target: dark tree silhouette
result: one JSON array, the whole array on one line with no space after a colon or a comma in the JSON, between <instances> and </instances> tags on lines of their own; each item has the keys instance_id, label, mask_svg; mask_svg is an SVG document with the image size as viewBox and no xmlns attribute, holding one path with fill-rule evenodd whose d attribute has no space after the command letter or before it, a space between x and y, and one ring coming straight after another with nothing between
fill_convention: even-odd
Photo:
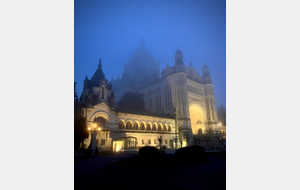
<instances>
[{"instance_id":1,"label":"dark tree silhouette","mask_svg":"<svg viewBox=\"0 0 300 190\"><path fill-rule=\"evenodd\" d=\"M76 118L74 118L74 145L75 150L78 150L81 142L83 146L84 139L88 138L89 136L89 132L88 134L86 120L85 118L81 116L82 117Z\"/></svg>"},{"instance_id":2,"label":"dark tree silhouette","mask_svg":"<svg viewBox=\"0 0 300 190\"><path fill-rule=\"evenodd\" d=\"M210 133L207 133L203 135L203 140L206 141L207 145L207 150L210 150L209 143L210 140L211 142L212 138L212 137Z\"/></svg>"},{"instance_id":3,"label":"dark tree silhouette","mask_svg":"<svg viewBox=\"0 0 300 190\"><path fill-rule=\"evenodd\" d=\"M177 150L177 144L179 140L180 139L176 136L177 137L173 137L173 141L175 142L175 150Z\"/></svg>"},{"instance_id":4,"label":"dark tree silhouette","mask_svg":"<svg viewBox=\"0 0 300 190\"><path fill-rule=\"evenodd\" d=\"M128 91L124 93L121 98L118 102L117 104L118 108L122 109L131 110L137 110L144 111L145 109L145 104L143 96L143 94L140 94L136 92L130 92Z\"/></svg>"},{"instance_id":5,"label":"dark tree silhouette","mask_svg":"<svg viewBox=\"0 0 300 190\"><path fill-rule=\"evenodd\" d=\"M221 134L218 134L215 136L219 142L220 146L220 150L221 148L222 150L223 138Z\"/></svg>"},{"instance_id":6,"label":"dark tree silhouette","mask_svg":"<svg viewBox=\"0 0 300 190\"><path fill-rule=\"evenodd\" d=\"M78 96L76 90L76 82L74 82L74 101L78 101Z\"/></svg>"},{"instance_id":7,"label":"dark tree silhouette","mask_svg":"<svg viewBox=\"0 0 300 190\"><path fill-rule=\"evenodd\" d=\"M78 150L81 142L83 146L84 139L89 137L89 134L87 130L87 126L85 117L83 116L82 105L78 100L77 94L76 91L76 82L74 82L74 149L77 150Z\"/></svg>"},{"instance_id":8,"label":"dark tree silhouette","mask_svg":"<svg viewBox=\"0 0 300 190\"><path fill-rule=\"evenodd\" d=\"M193 142L195 145L199 145L199 147L202 140L203 142L203 136L202 135L198 136L194 135L193 135L192 139L193 137Z\"/></svg>"},{"instance_id":9,"label":"dark tree silhouette","mask_svg":"<svg viewBox=\"0 0 300 190\"><path fill-rule=\"evenodd\" d=\"M161 145L163 140L161 135L160 137L157 138L158 141L160 145L160 152L161 150Z\"/></svg>"}]
</instances>

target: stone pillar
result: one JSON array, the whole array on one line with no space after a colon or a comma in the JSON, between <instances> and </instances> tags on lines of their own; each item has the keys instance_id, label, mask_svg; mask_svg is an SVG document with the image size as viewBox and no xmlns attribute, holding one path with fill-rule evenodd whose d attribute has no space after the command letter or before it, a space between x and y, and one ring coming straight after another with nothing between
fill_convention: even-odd
<instances>
[{"instance_id":1,"label":"stone pillar","mask_svg":"<svg viewBox=\"0 0 300 190\"><path fill-rule=\"evenodd\" d=\"M102 97L102 87L100 87L100 93L99 98L101 101Z\"/></svg>"},{"instance_id":2,"label":"stone pillar","mask_svg":"<svg viewBox=\"0 0 300 190\"><path fill-rule=\"evenodd\" d=\"M106 93L107 89L105 87L104 89L104 99L106 102L107 98L107 94Z\"/></svg>"}]
</instances>

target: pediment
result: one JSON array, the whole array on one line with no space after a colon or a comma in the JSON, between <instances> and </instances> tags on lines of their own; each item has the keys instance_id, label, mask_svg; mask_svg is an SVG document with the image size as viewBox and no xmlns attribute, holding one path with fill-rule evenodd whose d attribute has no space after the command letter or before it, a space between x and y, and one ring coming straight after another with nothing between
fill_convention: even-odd
<instances>
[{"instance_id":1,"label":"pediment","mask_svg":"<svg viewBox=\"0 0 300 190\"><path fill-rule=\"evenodd\" d=\"M91 107L92 108L96 110L101 109L99 108L103 108L110 109L110 107L104 102L100 102L102 103L99 103Z\"/></svg>"}]
</instances>

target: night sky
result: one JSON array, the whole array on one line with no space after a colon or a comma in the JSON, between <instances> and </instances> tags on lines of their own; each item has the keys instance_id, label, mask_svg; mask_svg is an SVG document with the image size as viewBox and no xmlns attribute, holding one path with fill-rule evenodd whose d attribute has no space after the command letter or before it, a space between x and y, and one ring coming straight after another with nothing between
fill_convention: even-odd
<instances>
[{"instance_id":1,"label":"night sky","mask_svg":"<svg viewBox=\"0 0 300 190\"><path fill-rule=\"evenodd\" d=\"M76 89L79 96L81 95L84 80L86 75L90 79L96 70L100 57L102 61L102 67L106 77L109 81L113 78L115 79L122 76L124 61L128 62L131 55L135 52L139 45L141 38L143 38L145 46L152 55L155 60L159 60L160 72L167 64L171 66L175 65L174 57L177 46L182 50L185 65L188 67L190 60L198 73L202 76L201 70L204 62L209 66L211 76L214 87L216 105L218 108L221 104L226 108L226 1L152 1L81 1L75 0L74 5L74 82L77 82Z\"/></svg>"}]
</instances>

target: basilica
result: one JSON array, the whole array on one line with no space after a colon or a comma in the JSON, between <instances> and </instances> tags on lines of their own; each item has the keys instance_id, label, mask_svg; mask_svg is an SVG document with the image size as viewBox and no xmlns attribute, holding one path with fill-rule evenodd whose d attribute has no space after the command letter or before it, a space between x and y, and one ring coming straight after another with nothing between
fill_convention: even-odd
<instances>
[{"instance_id":1,"label":"basilica","mask_svg":"<svg viewBox=\"0 0 300 190\"><path fill-rule=\"evenodd\" d=\"M142 40L140 45L132 55L128 62L124 64L122 77L115 80L108 81L102 69L102 63L100 58L97 70L91 78L86 77L84 81L84 85L80 100L84 106L83 110L89 130L95 130L85 142L85 145L93 144L92 148L96 148L100 151L116 151L137 150L144 146L159 146L158 138L162 139L161 146L165 149L173 149L190 145L192 144L192 135L215 134L220 133L220 127L218 124L218 120L212 80L208 66L205 63L202 68L202 76L195 70L191 62L188 65L184 64L182 51L177 47L174 57L174 66L167 66L160 72L159 64L147 50ZM128 91L136 92L143 95L146 111L127 112L123 110L118 109L117 103L121 98L123 94Z\"/></svg>"}]
</instances>

